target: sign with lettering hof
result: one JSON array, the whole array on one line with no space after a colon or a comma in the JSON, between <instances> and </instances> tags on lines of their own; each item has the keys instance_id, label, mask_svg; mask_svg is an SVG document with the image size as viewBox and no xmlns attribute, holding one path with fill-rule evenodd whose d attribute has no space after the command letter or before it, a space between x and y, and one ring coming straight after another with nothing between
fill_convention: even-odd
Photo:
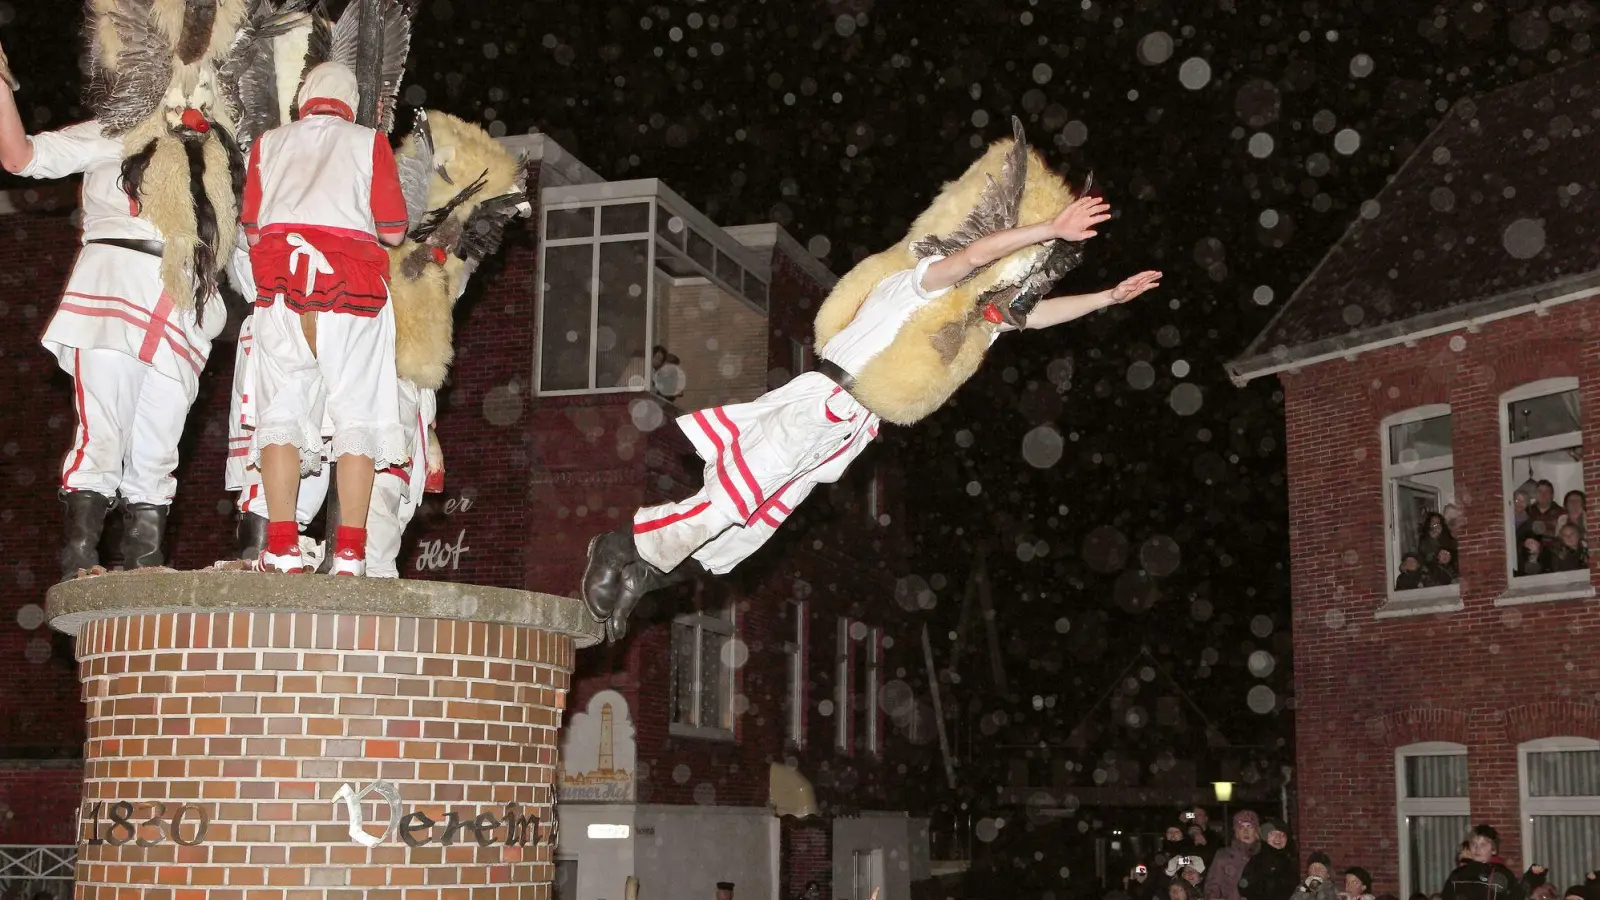
<instances>
[{"instance_id":1,"label":"sign with lettering hof","mask_svg":"<svg viewBox=\"0 0 1600 900\"><path fill-rule=\"evenodd\" d=\"M584 711L574 714L563 732L560 754L561 765L557 774L557 797L560 802L629 803L635 800L635 736L627 702L621 694L608 690L595 694Z\"/></svg>"}]
</instances>

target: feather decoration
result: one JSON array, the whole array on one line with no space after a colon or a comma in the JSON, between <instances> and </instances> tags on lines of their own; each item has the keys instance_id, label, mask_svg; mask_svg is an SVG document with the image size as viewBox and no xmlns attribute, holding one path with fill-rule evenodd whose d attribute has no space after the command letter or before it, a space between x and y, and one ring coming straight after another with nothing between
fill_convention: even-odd
<instances>
[{"instance_id":1,"label":"feather decoration","mask_svg":"<svg viewBox=\"0 0 1600 900\"><path fill-rule=\"evenodd\" d=\"M255 0L231 53L220 73L225 98L238 124L238 139L241 146L248 148L255 138L281 124L282 111L274 42L304 22L306 3L296 0L276 9L270 0Z\"/></svg>"},{"instance_id":2,"label":"feather decoration","mask_svg":"<svg viewBox=\"0 0 1600 900\"><path fill-rule=\"evenodd\" d=\"M527 206L527 198L522 191L483 201L467 219L454 251L459 258L474 264L497 252L502 244L506 228L512 219L532 212Z\"/></svg>"},{"instance_id":3,"label":"feather decoration","mask_svg":"<svg viewBox=\"0 0 1600 900\"><path fill-rule=\"evenodd\" d=\"M117 0L107 16L121 44L115 71L105 73L105 89L94 112L109 136L119 137L150 117L159 106L172 79L172 54L166 35L157 22L150 0Z\"/></svg>"},{"instance_id":4,"label":"feather decoration","mask_svg":"<svg viewBox=\"0 0 1600 900\"><path fill-rule=\"evenodd\" d=\"M379 130L388 134L393 128L400 87L405 71L405 65L410 49L412 20L415 10L413 5L392 0L383 0L382 48L378 68L381 81L378 100Z\"/></svg>"},{"instance_id":5,"label":"feather decoration","mask_svg":"<svg viewBox=\"0 0 1600 900\"><path fill-rule=\"evenodd\" d=\"M182 28L176 49L177 56L183 65L191 65L200 60L210 46L218 10L218 0L186 0Z\"/></svg>"},{"instance_id":6,"label":"feather decoration","mask_svg":"<svg viewBox=\"0 0 1600 900\"><path fill-rule=\"evenodd\" d=\"M405 151L397 157L398 176L406 203L409 227L417 229L426 213L430 179L434 173L434 148L425 110L417 110L416 123Z\"/></svg>"},{"instance_id":7,"label":"feather decoration","mask_svg":"<svg viewBox=\"0 0 1600 900\"><path fill-rule=\"evenodd\" d=\"M361 10L365 0L351 0L345 8L339 18L332 27L327 57L324 61L342 64L353 72L357 71L358 58L360 51L360 24Z\"/></svg>"},{"instance_id":8,"label":"feather decoration","mask_svg":"<svg viewBox=\"0 0 1600 900\"><path fill-rule=\"evenodd\" d=\"M410 236L413 240L421 241L426 239L449 218L454 211L481 191L487 183L487 170L472 183L464 188L445 204L437 209L429 211L424 217L422 223L413 230Z\"/></svg>"},{"instance_id":9,"label":"feather decoration","mask_svg":"<svg viewBox=\"0 0 1600 900\"><path fill-rule=\"evenodd\" d=\"M1026 186L1028 150L1020 118L1013 117L1014 143L1003 165L999 182L990 176L977 203L958 228L949 235L926 237L913 244L913 251L920 257L935 255L949 255L967 246L982 237L1016 226L1022 200Z\"/></svg>"}]
</instances>

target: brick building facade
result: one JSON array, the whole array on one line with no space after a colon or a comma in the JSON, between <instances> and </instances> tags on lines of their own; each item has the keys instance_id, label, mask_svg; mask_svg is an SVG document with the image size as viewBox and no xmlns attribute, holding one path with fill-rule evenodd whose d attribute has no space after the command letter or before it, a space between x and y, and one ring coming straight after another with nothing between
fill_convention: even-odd
<instances>
[{"instance_id":1,"label":"brick building facade","mask_svg":"<svg viewBox=\"0 0 1600 900\"><path fill-rule=\"evenodd\" d=\"M631 873L655 896L708 896L715 881L734 880L741 896L794 896L815 879L826 897L855 897L858 876L904 897L909 881L926 875L925 827L907 813L928 803L902 786L938 766L912 603L897 606L893 592L905 549L892 474L877 462L895 450L889 437L838 486L818 490L767 548L717 584L647 603L626 643L580 654L568 722L600 695L622 698L614 726L634 732L626 801L569 798L562 805L562 897L616 897ZM401 561L402 575L574 595L589 537L618 523L638 506L688 494L699 484L699 463L671 420L682 408L754 397L809 364L810 318L833 278L776 225L721 229L654 180L609 185L549 140L515 138L532 159L537 213L481 271L457 313L455 362L437 425L447 469L445 494L430 497L411 526ZM56 464L71 432L70 385L36 343L77 249L70 187L12 192L0 213L0 375L10 401L0 459L7 496L0 513L0 582L8 585L0 660L0 844L72 843L84 731L69 639L52 638L37 609L53 577L59 519ZM222 476L234 345L218 341L190 419L167 542L177 568L199 568L231 554L233 519ZM677 404L626 382L634 357L660 343L681 360ZM774 762L811 784L820 816L778 818L770 808ZM590 839L588 826L626 813L630 836ZM616 271L639 274L622 294L606 293ZM728 839L749 839L753 860L723 848Z\"/></svg>"},{"instance_id":2,"label":"brick building facade","mask_svg":"<svg viewBox=\"0 0 1600 900\"><path fill-rule=\"evenodd\" d=\"M1339 866L1362 865L1374 872L1377 892L1438 892L1472 823L1491 822L1502 836L1500 852L1514 868L1544 863L1560 891L1600 863L1600 668L1593 648L1600 634L1582 504L1600 485L1592 449L1600 440L1600 240L1593 160L1599 145L1592 88L1600 68L1592 62L1457 105L1231 369L1237 382L1276 374L1284 390L1288 457L1300 846L1303 854L1325 848Z\"/></svg>"}]
</instances>

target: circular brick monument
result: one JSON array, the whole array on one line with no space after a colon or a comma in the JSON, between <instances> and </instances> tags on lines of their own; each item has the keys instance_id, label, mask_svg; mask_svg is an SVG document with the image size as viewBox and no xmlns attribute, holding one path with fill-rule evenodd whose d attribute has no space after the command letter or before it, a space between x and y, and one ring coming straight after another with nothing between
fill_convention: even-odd
<instances>
[{"instance_id":1,"label":"circular brick monument","mask_svg":"<svg viewBox=\"0 0 1600 900\"><path fill-rule=\"evenodd\" d=\"M51 625L75 636L88 723L76 883L78 900L356 900L546 900L552 895L557 737L576 651L603 636L578 601L541 594L438 582L166 571L111 574L57 585L48 596Z\"/></svg>"}]
</instances>

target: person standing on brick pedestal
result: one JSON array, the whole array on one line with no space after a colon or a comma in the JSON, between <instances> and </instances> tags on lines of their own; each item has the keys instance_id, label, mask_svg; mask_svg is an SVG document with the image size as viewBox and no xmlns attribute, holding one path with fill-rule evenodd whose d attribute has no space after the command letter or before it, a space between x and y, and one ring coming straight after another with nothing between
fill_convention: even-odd
<instances>
[{"instance_id":1,"label":"person standing on brick pedestal","mask_svg":"<svg viewBox=\"0 0 1600 900\"><path fill-rule=\"evenodd\" d=\"M581 593L589 610L614 641L626 632L626 620L643 595L707 572L724 575L762 546L817 485L835 482L878 434L880 419L910 425L938 408L977 368L988 348L1003 329L1050 327L1137 297L1157 285L1161 273L1144 272L1096 294L1039 301L1057 279L1081 260L1081 246L1109 216L1109 206L1095 198L1078 198L1022 139L1020 122L1014 122L1015 139L997 143L957 181L948 186L900 244L863 262L841 280L817 314L818 368L751 402L703 410L677 420L706 465L702 490L685 500L637 510L629 523L591 540Z\"/></svg>"},{"instance_id":2,"label":"person standing on brick pedestal","mask_svg":"<svg viewBox=\"0 0 1600 900\"><path fill-rule=\"evenodd\" d=\"M185 306L164 288L162 255L166 237L144 213L138 190L125 178L123 141L109 137L97 119L29 137L24 130L13 92L17 85L0 50L0 163L11 173L43 179L82 174L82 249L41 342L73 380L74 436L62 466L60 494L67 513L60 563L62 579L102 572L98 548L107 514L120 498L126 522L121 550L124 568L162 566L161 544L167 516L177 485L178 444L214 339L226 323L226 309L212 282L197 287L198 300ZM216 128L203 111L186 109L179 133L198 136ZM233 228L219 223L213 209L204 207L214 226Z\"/></svg>"},{"instance_id":3,"label":"person standing on brick pedestal","mask_svg":"<svg viewBox=\"0 0 1600 900\"><path fill-rule=\"evenodd\" d=\"M375 472L408 460L406 434L399 424L399 399L394 363L394 315L388 300L389 258L381 244L396 246L404 240L408 216L391 149L383 133L355 124L353 111L360 103L355 73L339 63L324 63L309 72L299 94L300 119L264 134L251 147L242 219L250 239L257 294L253 331L256 422L248 462L259 466L268 507L268 545L256 562L258 571L307 572L294 513L302 475L321 465L324 415L334 428L327 454L338 462L336 478L342 521L332 548L334 575L365 575L366 525Z\"/></svg>"}]
</instances>

